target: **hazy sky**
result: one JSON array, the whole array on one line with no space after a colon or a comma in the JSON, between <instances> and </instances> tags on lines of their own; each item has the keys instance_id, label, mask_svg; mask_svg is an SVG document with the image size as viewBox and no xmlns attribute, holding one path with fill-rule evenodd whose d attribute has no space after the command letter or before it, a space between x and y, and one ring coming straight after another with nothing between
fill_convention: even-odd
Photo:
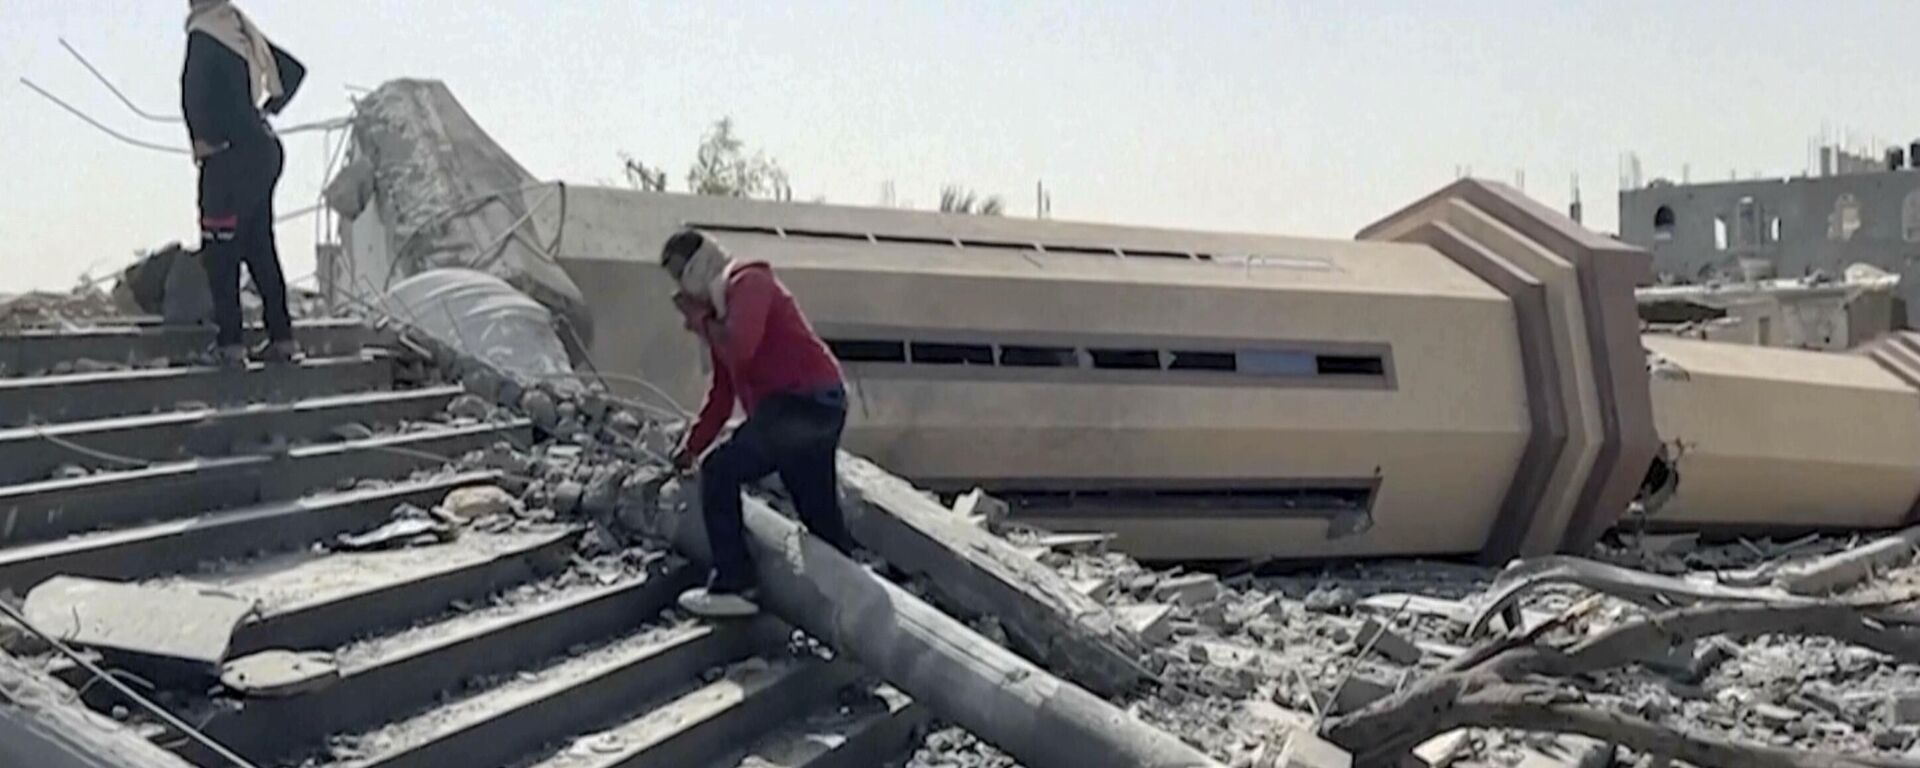
<instances>
[{"instance_id":1,"label":"hazy sky","mask_svg":"<svg viewBox=\"0 0 1920 768\"><path fill-rule=\"evenodd\" d=\"M1013 214L1032 215L1034 181L1046 180L1059 218L1341 237L1452 179L1458 166L1510 182L1523 170L1529 193L1564 208L1578 172L1594 228L1613 229L1619 155L1637 150L1651 176L1691 167L1694 180L1803 171L1810 141L1826 126L1903 142L1920 136L1920 78L1911 67L1920 3L1907 0L1594 1L1042 2L641 2L634 0L254 0L242 3L268 34L308 63L312 77L286 120L299 122L346 114L350 85L370 87L400 76L443 78L486 129L536 175L583 183L619 179L620 152L667 167L677 189L704 126L724 114L789 169L796 198L873 205L890 179L902 200L928 206L948 181L1004 195ZM184 146L183 128L145 122L119 106L56 43L65 36L146 109L176 113L185 3L177 0L0 0L0 290L67 285L88 266L119 264L141 247L194 238L194 171L186 159L120 145L42 101L15 81L28 76L126 132ZM282 211L313 203L324 163L318 136L289 137L289 165L278 199ZM311 271L312 220L281 226L282 252L294 276Z\"/></svg>"}]
</instances>

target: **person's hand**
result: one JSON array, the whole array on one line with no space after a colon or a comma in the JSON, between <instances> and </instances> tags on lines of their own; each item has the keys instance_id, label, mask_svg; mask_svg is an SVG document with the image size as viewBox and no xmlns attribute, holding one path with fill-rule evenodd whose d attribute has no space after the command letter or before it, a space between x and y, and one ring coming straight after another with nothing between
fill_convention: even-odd
<instances>
[{"instance_id":1,"label":"person's hand","mask_svg":"<svg viewBox=\"0 0 1920 768\"><path fill-rule=\"evenodd\" d=\"M673 296L673 302L683 318L683 326L686 330L699 334L705 334L707 324L713 315L713 308L705 301L682 292L676 292Z\"/></svg>"},{"instance_id":2,"label":"person's hand","mask_svg":"<svg viewBox=\"0 0 1920 768\"><path fill-rule=\"evenodd\" d=\"M193 155L196 160L201 160L225 150L230 146L228 142L223 142L217 145L201 140L192 141Z\"/></svg>"},{"instance_id":3,"label":"person's hand","mask_svg":"<svg viewBox=\"0 0 1920 768\"><path fill-rule=\"evenodd\" d=\"M684 475L691 472L697 458L683 440L674 450L670 458L670 462L675 473L679 475Z\"/></svg>"}]
</instances>

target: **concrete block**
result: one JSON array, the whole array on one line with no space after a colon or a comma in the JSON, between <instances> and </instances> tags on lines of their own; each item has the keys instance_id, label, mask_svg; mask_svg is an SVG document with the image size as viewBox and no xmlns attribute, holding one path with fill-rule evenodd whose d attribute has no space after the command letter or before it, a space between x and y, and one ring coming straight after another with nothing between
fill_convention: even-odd
<instances>
[{"instance_id":1,"label":"concrete block","mask_svg":"<svg viewBox=\"0 0 1920 768\"><path fill-rule=\"evenodd\" d=\"M1443 733L1424 742L1413 750L1413 756L1421 766L1428 768L1444 768L1454 762L1468 743L1470 738L1469 730L1457 729Z\"/></svg>"},{"instance_id":2,"label":"concrete block","mask_svg":"<svg viewBox=\"0 0 1920 768\"><path fill-rule=\"evenodd\" d=\"M222 671L221 680L226 687L244 696L259 698L288 698L321 690L338 681L341 676L340 670L325 653L300 653L277 649L257 653L228 663Z\"/></svg>"},{"instance_id":3,"label":"concrete block","mask_svg":"<svg viewBox=\"0 0 1920 768\"><path fill-rule=\"evenodd\" d=\"M1345 714L1355 712L1379 700L1391 695L1396 691L1394 686L1363 674L1357 674L1347 680L1344 686L1339 689L1332 704L1334 714Z\"/></svg>"},{"instance_id":4,"label":"concrete block","mask_svg":"<svg viewBox=\"0 0 1920 768\"><path fill-rule=\"evenodd\" d=\"M1055 551L1071 554L1087 554L1103 551L1108 544L1116 538L1116 534L1106 533L1062 533L1043 536L1038 543Z\"/></svg>"},{"instance_id":5,"label":"concrete block","mask_svg":"<svg viewBox=\"0 0 1920 768\"><path fill-rule=\"evenodd\" d=\"M1360 647L1371 645L1373 651L1382 657L1399 664L1408 665L1418 664L1424 656L1423 652L1415 643L1396 633L1376 620L1368 619L1363 625L1356 640Z\"/></svg>"},{"instance_id":6,"label":"concrete block","mask_svg":"<svg viewBox=\"0 0 1920 768\"><path fill-rule=\"evenodd\" d=\"M1920 526L1868 544L1821 558L1807 564L1787 570L1776 577L1775 584L1796 595L1822 595L1849 588L1866 580L1876 571L1903 565L1912 562L1916 546L1920 546Z\"/></svg>"},{"instance_id":7,"label":"concrete block","mask_svg":"<svg viewBox=\"0 0 1920 768\"><path fill-rule=\"evenodd\" d=\"M254 603L226 595L181 588L164 588L61 576L45 581L30 592L25 603L25 615L36 627L73 645L122 652L142 657L182 662L215 673L226 658L236 629L255 609Z\"/></svg>"},{"instance_id":8,"label":"concrete block","mask_svg":"<svg viewBox=\"0 0 1920 768\"><path fill-rule=\"evenodd\" d=\"M1220 597L1224 589L1217 578L1209 574L1190 574L1160 581L1153 589L1153 599L1170 602L1179 606L1191 608Z\"/></svg>"},{"instance_id":9,"label":"concrete block","mask_svg":"<svg viewBox=\"0 0 1920 768\"><path fill-rule=\"evenodd\" d=\"M1287 732L1285 745L1280 754L1280 759L1273 763L1280 768L1351 768L1353 761L1352 754L1305 728L1294 728Z\"/></svg>"},{"instance_id":10,"label":"concrete block","mask_svg":"<svg viewBox=\"0 0 1920 768\"><path fill-rule=\"evenodd\" d=\"M1144 641L1153 644L1163 643L1171 639L1173 634L1172 620L1173 606L1149 603L1116 608L1115 613L1121 626Z\"/></svg>"},{"instance_id":11,"label":"concrete block","mask_svg":"<svg viewBox=\"0 0 1920 768\"><path fill-rule=\"evenodd\" d=\"M1115 581L1110 577L1102 577L1098 578L1074 580L1069 583L1075 591L1099 602L1105 602L1111 599L1115 592Z\"/></svg>"},{"instance_id":12,"label":"concrete block","mask_svg":"<svg viewBox=\"0 0 1920 768\"><path fill-rule=\"evenodd\" d=\"M1920 724L1920 689L1909 689L1891 694L1889 708L1895 723L1906 725Z\"/></svg>"},{"instance_id":13,"label":"concrete block","mask_svg":"<svg viewBox=\"0 0 1920 768\"><path fill-rule=\"evenodd\" d=\"M1007 503L989 494L982 489L977 488L958 497L952 509L955 514L964 518L982 517L989 526L1000 524L1009 518L1010 508Z\"/></svg>"}]
</instances>

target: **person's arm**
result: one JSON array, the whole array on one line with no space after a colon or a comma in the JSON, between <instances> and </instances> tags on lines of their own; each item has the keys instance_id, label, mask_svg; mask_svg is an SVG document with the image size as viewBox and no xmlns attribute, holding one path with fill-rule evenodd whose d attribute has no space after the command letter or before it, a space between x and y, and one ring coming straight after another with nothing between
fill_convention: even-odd
<instances>
[{"instance_id":1,"label":"person's arm","mask_svg":"<svg viewBox=\"0 0 1920 768\"><path fill-rule=\"evenodd\" d=\"M732 370L746 370L764 337L766 323L776 287L772 276L764 268L745 269L727 284L727 317L720 321L709 321L708 334L714 347Z\"/></svg>"},{"instance_id":2,"label":"person's arm","mask_svg":"<svg viewBox=\"0 0 1920 768\"><path fill-rule=\"evenodd\" d=\"M282 49L269 43L272 54L282 88L282 95L268 99L263 109L269 115L279 115L295 96L305 79L308 70L302 63Z\"/></svg>"},{"instance_id":3,"label":"person's arm","mask_svg":"<svg viewBox=\"0 0 1920 768\"><path fill-rule=\"evenodd\" d=\"M235 82L245 83L245 75L234 71L235 64L243 68L245 64L211 37L202 33L193 33L189 35L185 67L182 78L182 102L184 117L197 157L203 157L231 144L230 120L226 112L234 108L232 90Z\"/></svg>"},{"instance_id":4,"label":"person's arm","mask_svg":"<svg viewBox=\"0 0 1920 768\"><path fill-rule=\"evenodd\" d=\"M705 402L685 438L673 461L683 469L690 468L711 445L733 413L736 397L730 377L718 356L710 347L711 378Z\"/></svg>"}]
</instances>

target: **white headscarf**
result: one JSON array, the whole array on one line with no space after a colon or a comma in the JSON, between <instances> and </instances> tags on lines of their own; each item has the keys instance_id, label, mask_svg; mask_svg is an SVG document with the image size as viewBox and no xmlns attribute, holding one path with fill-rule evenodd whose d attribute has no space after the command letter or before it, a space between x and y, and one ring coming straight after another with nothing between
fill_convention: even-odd
<instances>
[{"instance_id":1,"label":"white headscarf","mask_svg":"<svg viewBox=\"0 0 1920 768\"><path fill-rule=\"evenodd\" d=\"M268 40L247 16L228 0L193 0L186 26L187 33L204 32L241 57L248 65L252 99L256 107L263 105L267 100L285 95L278 68Z\"/></svg>"},{"instance_id":2,"label":"white headscarf","mask_svg":"<svg viewBox=\"0 0 1920 768\"><path fill-rule=\"evenodd\" d=\"M713 240L707 239L689 259L679 278L680 289L683 293L704 300L714 308L716 318L724 319L726 315L726 285L733 263L731 257Z\"/></svg>"}]
</instances>

